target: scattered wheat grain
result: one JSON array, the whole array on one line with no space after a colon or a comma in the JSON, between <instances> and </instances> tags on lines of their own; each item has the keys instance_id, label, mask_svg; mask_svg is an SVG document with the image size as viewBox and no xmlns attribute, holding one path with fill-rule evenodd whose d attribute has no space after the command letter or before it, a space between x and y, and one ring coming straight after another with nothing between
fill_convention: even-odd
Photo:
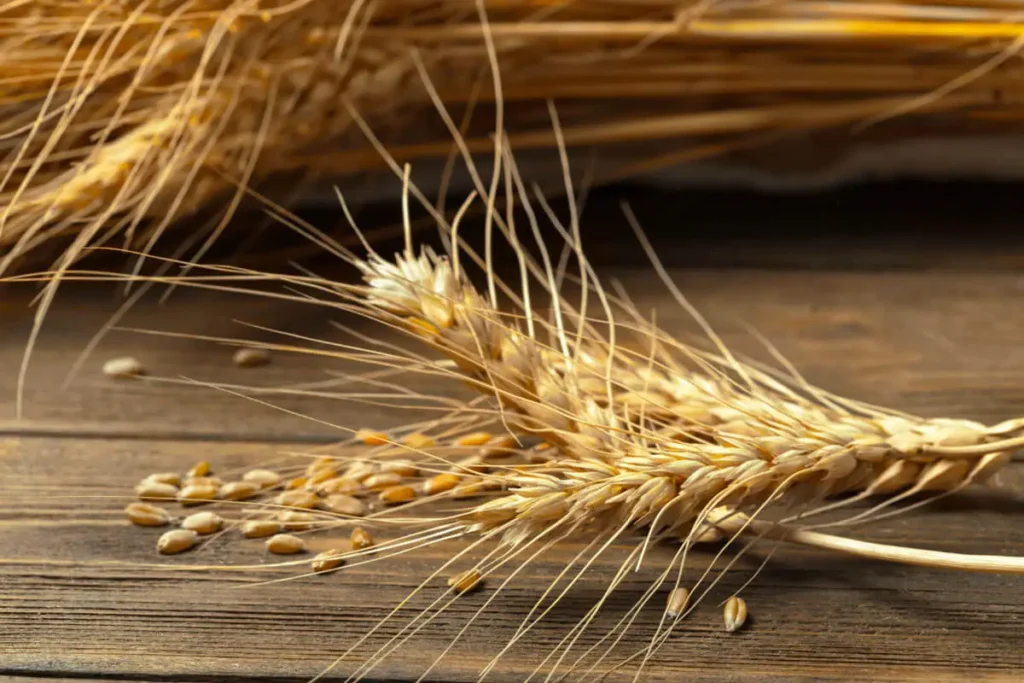
<instances>
[{"instance_id":1,"label":"scattered wheat grain","mask_svg":"<svg viewBox=\"0 0 1024 683\"><path fill-rule=\"evenodd\" d=\"M263 488L271 488L277 486L281 480L281 476L277 473L268 469L256 469L245 473L242 477L243 481L251 482Z\"/></svg>"},{"instance_id":2,"label":"scattered wheat grain","mask_svg":"<svg viewBox=\"0 0 1024 683\"><path fill-rule=\"evenodd\" d=\"M126 379L141 376L145 374L145 368L139 360L133 357L121 357L109 360L103 365L102 371L105 375L117 379Z\"/></svg>"},{"instance_id":3,"label":"scattered wheat grain","mask_svg":"<svg viewBox=\"0 0 1024 683\"><path fill-rule=\"evenodd\" d=\"M407 502L413 500L417 497L416 490L410 485L401 485L393 486L382 491L379 496L380 501L388 505L393 505Z\"/></svg>"},{"instance_id":4,"label":"scattered wheat grain","mask_svg":"<svg viewBox=\"0 0 1024 683\"><path fill-rule=\"evenodd\" d=\"M294 535L281 533L270 537L266 542L266 549L270 552L276 554L295 554L303 552L307 549L304 540Z\"/></svg>"},{"instance_id":5,"label":"scattered wheat grain","mask_svg":"<svg viewBox=\"0 0 1024 683\"><path fill-rule=\"evenodd\" d=\"M690 597L690 592L687 588L681 587L677 587L671 591L668 597L666 609L667 616L674 619L682 615L688 605Z\"/></svg>"},{"instance_id":6,"label":"scattered wheat grain","mask_svg":"<svg viewBox=\"0 0 1024 683\"><path fill-rule=\"evenodd\" d=\"M390 443L390 440L387 434L383 432L365 429L360 429L355 436L356 440L360 441L364 444L373 446L384 445Z\"/></svg>"},{"instance_id":7,"label":"scattered wheat grain","mask_svg":"<svg viewBox=\"0 0 1024 683\"><path fill-rule=\"evenodd\" d=\"M337 477L326 481L319 485L317 489L321 495L329 496L335 494L345 494L349 495L357 493L363 490L363 486L360 482L344 477Z\"/></svg>"},{"instance_id":8,"label":"scattered wheat grain","mask_svg":"<svg viewBox=\"0 0 1024 683\"><path fill-rule=\"evenodd\" d=\"M482 583L481 573L475 569L471 569L449 578L448 585L455 593L463 594L478 588Z\"/></svg>"},{"instance_id":9,"label":"scattered wheat grain","mask_svg":"<svg viewBox=\"0 0 1024 683\"><path fill-rule=\"evenodd\" d=\"M206 477L211 474L211 466L209 462L205 460L202 460L195 464L187 473L187 478L193 478Z\"/></svg>"},{"instance_id":10,"label":"scattered wheat grain","mask_svg":"<svg viewBox=\"0 0 1024 683\"><path fill-rule=\"evenodd\" d=\"M205 511L192 514L185 518L181 523L181 527L195 532L202 535L211 534L220 530L223 525L224 521L219 515L213 512Z\"/></svg>"},{"instance_id":11,"label":"scattered wheat grain","mask_svg":"<svg viewBox=\"0 0 1024 683\"><path fill-rule=\"evenodd\" d=\"M334 549L320 553L311 561L311 567L314 572L326 572L338 568L344 564L344 560L341 556L345 551Z\"/></svg>"},{"instance_id":12,"label":"scattered wheat grain","mask_svg":"<svg viewBox=\"0 0 1024 683\"><path fill-rule=\"evenodd\" d=\"M415 477L419 472L418 467L411 462L404 460L395 460L381 463L380 467L381 473L393 473L403 477Z\"/></svg>"},{"instance_id":13,"label":"scattered wheat grain","mask_svg":"<svg viewBox=\"0 0 1024 683\"><path fill-rule=\"evenodd\" d=\"M350 516L363 516L366 511L365 504L356 498L346 494L333 494L322 500L320 504L323 509L338 514Z\"/></svg>"},{"instance_id":14,"label":"scattered wheat grain","mask_svg":"<svg viewBox=\"0 0 1024 683\"><path fill-rule=\"evenodd\" d=\"M312 528L318 519L314 514L307 512L292 510L286 510L278 513L277 517L283 528L291 530L306 530Z\"/></svg>"},{"instance_id":15,"label":"scattered wheat grain","mask_svg":"<svg viewBox=\"0 0 1024 683\"><path fill-rule=\"evenodd\" d=\"M421 433L412 433L403 438L401 443L413 449L421 450L435 446L437 442L431 437Z\"/></svg>"},{"instance_id":16,"label":"scattered wheat grain","mask_svg":"<svg viewBox=\"0 0 1024 683\"><path fill-rule=\"evenodd\" d=\"M135 493L140 500L173 500L178 496L179 490L176 486L155 481L145 480L136 485Z\"/></svg>"},{"instance_id":17,"label":"scattered wheat grain","mask_svg":"<svg viewBox=\"0 0 1024 683\"><path fill-rule=\"evenodd\" d=\"M354 550L361 550L372 547L374 544L374 540L369 532L360 527L357 527L352 530L350 537L350 541L351 545Z\"/></svg>"},{"instance_id":18,"label":"scattered wheat grain","mask_svg":"<svg viewBox=\"0 0 1024 683\"><path fill-rule=\"evenodd\" d=\"M299 489L305 487L308 481L308 477L302 476L291 479L287 482L284 489L289 491Z\"/></svg>"},{"instance_id":19,"label":"scattered wheat grain","mask_svg":"<svg viewBox=\"0 0 1024 683\"><path fill-rule=\"evenodd\" d=\"M195 546L200 536L194 531L186 529L175 529L165 533L157 540L157 550L162 554L177 554L188 550Z\"/></svg>"},{"instance_id":20,"label":"scattered wheat grain","mask_svg":"<svg viewBox=\"0 0 1024 683\"><path fill-rule=\"evenodd\" d=\"M314 493L300 489L290 490L281 493L274 498L274 503L278 505L291 508L308 509L312 509L317 506L319 499Z\"/></svg>"},{"instance_id":21,"label":"scattered wheat grain","mask_svg":"<svg viewBox=\"0 0 1024 683\"><path fill-rule=\"evenodd\" d=\"M218 494L218 488L210 485L190 485L181 489L178 493L177 498L178 502L185 506L197 505L210 502L215 500Z\"/></svg>"},{"instance_id":22,"label":"scattered wheat grain","mask_svg":"<svg viewBox=\"0 0 1024 683\"><path fill-rule=\"evenodd\" d=\"M267 349L247 348L238 349L233 356L233 362L237 367L244 368L252 368L264 366L270 363L271 359L270 353Z\"/></svg>"},{"instance_id":23,"label":"scattered wheat grain","mask_svg":"<svg viewBox=\"0 0 1024 683\"><path fill-rule=\"evenodd\" d=\"M152 481L165 484L169 484L177 487L181 487L181 478L179 474L174 472L165 472L161 473L154 473L147 476L143 481Z\"/></svg>"},{"instance_id":24,"label":"scattered wheat grain","mask_svg":"<svg viewBox=\"0 0 1024 683\"><path fill-rule=\"evenodd\" d=\"M224 500L235 501L240 501L249 499L258 494L262 489L257 483L249 481L237 481L227 483L221 486L218 493L219 497Z\"/></svg>"},{"instance_id":25,"label":"scattered wheat grain","mask_svg":"<svg viewBox=\"0 0 1024 683\"><path fill-rule=\"evenodd\" d=\"M732 596L727 601L724 608L724 618L725 628L727 632L732 633L740 629L745 623L747 619L747 606L745 600L737 596Z\"/></svg>"},{"instance_id":26,"label":"scattered wheat grain","mask_svg":"<svg viewBox=\"0 0 1024 683\"><path fill-rule=\"evenodd\" d=\"M155 527L164 526L170 523L171 519L167 511L159 507L143 503L133 503L126 506L125 511L130 521L138 526Z\"/></svg>"},{"instance_id":27,"label":"scattered wheat grain","mask_svg":"<svg viewBox=\"0 0 1024 683\"><path fill-rule=\"evenodd\" d=\"M241 526L241 532L244 537L249 538L262 538L274 535L281 531L281 524L275 521L269 520L252 520L243 523Z\"/></svg>"},{"instance_id":28,"label":"scattered wheat grain","mask_svg":"<svg viewBox=\"0 0 1024 683\"><path fill-rule=\"evenodd\" d=\"M428 495L433 495L449 491L455 488L461 480L459 476L448 473L433 476L424 483L424 492Z\"/></svg>"},{"instance_id":29,"label":"scattered wheat grain","mask_svg":"<svg viewBox=\"0 0 1024 683\"><path fill-rule=\"evenodd\" d=\"M379 491L402 483L402 478L398 473L390 472L372 475L366 478L363 483L366 488L372 491Z\"/></svg>"}]
</instances>

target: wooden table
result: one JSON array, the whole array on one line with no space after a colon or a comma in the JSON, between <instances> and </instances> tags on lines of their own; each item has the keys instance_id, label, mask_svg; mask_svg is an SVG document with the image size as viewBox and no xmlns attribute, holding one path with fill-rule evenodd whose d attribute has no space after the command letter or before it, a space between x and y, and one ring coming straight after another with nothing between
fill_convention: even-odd
<instances>
[{"instance_id":1,"label":"wooden table","mask_svg":"<svg viewBox=\"0 0 1024 683\"><path fill-rule=\"evenodd\" d=\"M24 420L14 422L14 385L27 326L27 292L5 290L0 331L0 427L0 680L249 681L305 681L316 675L405 596L452 548L447 546L323 577L258 586L293 571L191 573L118 564L161 561L152 548L159 531L129 527L121 511L133 483L149 472L183 469L204 458L221 470L263 461L280 451L315 448L345 435L329 425L389 427L401 420L396 411L301 397L274 399L280 410L190 383L114 382L98 372L103 359L129 353L140 358L154 375L200 381L272 385L319 379L335 364L321 358L278 354L268 367L241 371L230 363L231 349L204 341L122 332L109 334L67 389L61 383L75 356L119 301L109 289L67 289L49 320L27 377ZM1022 310L1024 251L970 239L951 251L947 237L895 239L885 242L853 230L840 240L775 242L757 229L724 244L708 239L707 220L686 237L663 243L680 286L739 349L759 352L737 321L752 325L772 340L815 383L849 396L922 414L997 420L1024 414L1024 330ZM796 547L782 547L744 593L752 614L750 628L731 636L722 630L719 602L749 579L763 555L740 562L708 601L686 620L646 669L646 681L851 681L1024 680L1024 603L1021 577L963 574L855 560ZM1024 555L1024 463L1010 466L994 490L971 491L870 527L848 532L867 539L964 552ZM180 293L162 307L143 303L122 324L143 328L212 335L248 333L232 319L313 334L332 334L325 320L269 301ZM507 640L550 581L581 547L569 542L538 559L432 674L434 681L473 681L498 644ZM519 682L599 597L621 556L612 553L585 575L567 599L487 679ZM411 681L488 598L486 589L460 602L426 634L395 654L370 680ZM616 274L643 307L657 306L663 327L683 330L689 323L647 269L617 252L617 236L597 251L614 254ZM668 550L654 550L645 567L611 598L602 624L610 628L642 592ZM210 564L267 561L260 547L231 541L202 550ZM636 620L622 647L642 647L660 617L660 599ZM589 647L603 630L599 628L582 639ZM420 379L413 385L441 390Z\"/></svg>"}]
</instances>

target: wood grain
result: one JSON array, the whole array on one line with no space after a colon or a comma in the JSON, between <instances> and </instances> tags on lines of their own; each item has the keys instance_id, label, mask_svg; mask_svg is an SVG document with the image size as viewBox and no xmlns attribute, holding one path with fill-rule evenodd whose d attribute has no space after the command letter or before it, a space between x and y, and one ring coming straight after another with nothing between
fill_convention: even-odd
<instances>
[{"instance_id":1,"label":"wood grain","mask_svg":"<svg viewBox=\"0 0 1024 683\"><path fill-rule=\"evenodd\" d=\"M44 677L70 674L120 680L308 680L382 617L458 545L448 544L378 565L357 566L340 573L263 586L258 582L296 574L295 570L184 573L158 568L142 569L116 563L269 563L260 543L226 536L196 553L171 559L157 557L152 545L161 530L130 527L122 518L123 495L142 473L183 468L202 456L222 470L264 461L276 448L251 444L21 439L0 458L0 477L7 483L0 511L0 585L0 675ZM1012 680L1024 670L1024 652L1017 645L1024 613L1017 577L959 574L852 560L812 550L779 548L769 565L744 593L752 612L752 628L731 636L722 631L719 602L749 578L764 553L741 561L650 664L648 681L673 681L693 675L705 681L834 680ZM1024 554L1024 536L1018 521L1024 464L1016 464L1004 478L1002 490L963 496L865 531L860 535L881 541L972 552ZM488 615L441 665L432 681L470 681L581 545L567 544L543 556L489 608ZM614 547L488 680L523 681L540 656L597 600L623 552ZM459 602L431 633L400 650L373 680L412 681L490 594L485 590ZM604 614L580 642L588 647L630 607L671 551L658 548L645 569L630 578L611 598ZM624 643L623 652L642 647L660 617L661 595L636 621ZM709 556L700 555L690 571L698 573ZM335 673L350 674L351 665L341 665Z\"/></svg>"},{"instance_id":2,"label":"wood grain","mask_svg":"<svg viewBox=\"0 0 1024 683\"><path fill-rule=\"evenodd\" d=\"M129 563L160 561L174 566L203 558L220 564L267 562L260 543L222 542L183 559L161 560L152 549L158 531L131 528L120 518L125 494L138 478L152 471L180 469L203 457L223 469L262 461L283 450L312 447L345 436L344 428L388 426L409 419L397 410L311 398L274 398L289 414L204 386L110 381L97 370L106 357L137 355L156 376L273 387L351 370L343 361L281 353L269 367L243 371L230 364L231 350L206 341L113 332L66 391L61 383L76 354L119 302L109 289L68 289L47 324L28 378L26 421L13 422L15 378L29 319L25 291L3 296L0 335L0 425L6 438L0 451L0 680L307 681L381 618L459 545L449 545L336 574L269 585L259 582L292 574L285 571L183 573L169 569L132 567ZM870 272L850 266L836 270L778 270L719 267L673 271L681 288L714 322L730 345L764 359L767 355L742 326L747 323L768 337L810 380L845 395L917 413L995 421L1024 413L1024 328L1018 324L1024 277L1004 270L877 270ZM743 559L648 667L646 681L1009 681L1024 678L1024 651L1019 646L1024 610L1018 577L964 575L855 560L786 546L744 592L752 614L751 628L730 637L722 631L719 603L750 577L763 554ZM1024 464L1014 464L999 489L957 496L856 534L875 540L967 552L1023 554ZM142 304L123 322L126 326L208 335L251 334L237 319L302 334L342 336L314 308L302 311L253 298L180 294L163 307ZM543 556L508 587L429 680L473 681L498 644L509 638L545 588L581 547L568 543ZM487 680L519 682L599 597L625 549L613 548ZM371 680L412 681L491 594L485 590L462 601L428 633L397 653ZM614 269L642 310L655 308L662 327L678 333L696 330L648 269ZM590 646L635 602L670 550L656 549L647 566L627 581L580 643ZM639 617L618 651L624 654L643 646L659 619L661 596ZM410 385L436 392L461 391L411 378ZM342 681L352 668L345 663L335 671Z\"/></svg>"}]
</instances>

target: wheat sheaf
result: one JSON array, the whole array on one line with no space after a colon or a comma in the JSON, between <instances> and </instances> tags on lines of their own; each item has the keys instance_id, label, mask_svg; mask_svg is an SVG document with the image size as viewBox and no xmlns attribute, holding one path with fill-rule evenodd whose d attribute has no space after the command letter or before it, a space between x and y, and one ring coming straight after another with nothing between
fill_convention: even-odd
<instances>
[{"instance_id":1,"label":"wheat sheaf","mask_svg":"<svg viewBox=\"0 0 1024 683\"><path fill-rule=\"evenodd\" d=\"M675 339L639 310L621 288L605 286L586 257L575 210L567 223L520 177L507 138L498 137L499 164L492 183L525 208L526 225L495 209L483 177L451 221L434 212L445 251L417 245L407 219L404 249L387 258L366 242L358 254L280 209L277 218L363 274L360 283L339 282L306 270L286 276L227 266L180 263L189 274L152 276L148 281L283 300L367 319L421 346L397 344L356 331L356 343L281 333L281 343L259 343L266 351L310 354L366 364L350 399L418 406L428 419L386 433L345 427L353 436L331 451L221 479L206 461L187 472L152 473L141 480L127 514L138 526L178 526L160 537L157 550L170 556L236 536L264 540L270 553L299 557L260 567L294 567L295 578L377 563L453 540L463 544L383 620L351 644L323 674L365 680L392 654L450 614L449 607L469 593L484 590L487 597L448 645L425 665L424 680L532 562L559 543L577 541L583 549L542 594L513 635L478 672L480 681L500 672L504 657L554 611L593 564L614 545L630 549L594 606L553 645L529 678L597 680L616 672L638 679L677 626L705 601L739 557L762 542L791 542L892 562L984 572L1024 573L1024 558L966 555L865 542L823 531L883 520L991 478L1024 442L1024 419L989 426L966 420L919 417L843 398L807 383L779 356L781 369L736 357L674 285L627 208L626 215L671 294L701 325L711 343L705 348ZM655 544L670 547L649 587L610 628L598 616L632 571L650 563ZM656 598L663 613L646 646L624 657L610 654ZM409 372L469 386L477 396L465 399L409 391L399 379ZM464 240L463 217L477 201L486 205L486 244L482 254ZM348 541L311 558L304 555L307 537L340 530L351 533ZM725 602L726 630L742 628L747 612L740 590ZM564 237L563 253L556 259L538 230L544 219ZM135 279L107 272L63 272L67 280ZM246 571L254 566L174 565L193 571ZM405 217L418 193L401 170ZM498 278L496 260L512 260L518 279ZM693 568L693 554L706 552L714 555L707 569ZM578 301L559 294L567 281L577 284ZM219 388L271 406L269 401L223 385ZM421 598L430 603L409 617L405 608ZM606 626L597 641L584 640L584 632ZM171 507L204 508L183 517ZM48 279L52 272L9 279Z\"/></svg>"}]
</instances>

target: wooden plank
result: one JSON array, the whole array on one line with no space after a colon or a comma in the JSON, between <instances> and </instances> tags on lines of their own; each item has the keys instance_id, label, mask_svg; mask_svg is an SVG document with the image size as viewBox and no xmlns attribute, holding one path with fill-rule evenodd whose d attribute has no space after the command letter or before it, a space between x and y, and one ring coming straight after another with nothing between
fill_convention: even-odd
<instances>
[{"instance_id":1,"label":"wooden plank","mask_svg":"<svg viewBox=\"0 0 1024 683\"><path fill-rule=\"evenodd\" d=\"M268 563L260 542L222 538L195 554L159 559L152 546L160 530L129 527L121 518L122 496L139 477L150 472L184 468L202 456L222 471L263 461L284 446L183 442L22 439L6 442L0 460L4 494L0 500L0 677L199 681L307 681L373 625L461 544L453 543L333 574L262 586L260 581L294 575L295 571L181 573L167 569L118 566L118 562L206 563ZM855 560L806 549L783 547L743 594L751 607L752 627L733 636L722 632L719 602L749 579L769 548L741 561L649 664L647 681L885 681L1019 680L1024 665L1019 626L1024 617L1018 577L961 574ZM1024 554L1024 534L1018 521L1024 482L1024 464L1016 464L1003 476L1000 490L966 494L856 532L857 537L940 549L1003 554ZM472 681L500 644L510 637L541 593L581 547L573 541L544 554L512 583L428 680ZM599 598L625 548L614 548L585 574L576 588L487 679L522 682L539 659ZM495 583L466 598L412 643L400 649L369 681L412 681L491 595ZM618 590L580 644L589 648L632 605L673 551L656 547L647 565ZM663 596L659 595L627 632L621 653L642 647L658 623ZM692 581L708 560L700 553L686 574ZM352 672L351 663L337 668L335 681Z\"/></svg>"},{"instance_id":2,"label":"wooden plank","mask_svg":"<svg viewBox=\"0 0 1024 683\"><path fill-rule=\"evenodd\" d=\"M1016 324L1023 278L1013 273L907 271L898 273L714 270L676 270L673 275L694 304L713 321L730 347L771 359L740 323L752 325L769 339L813 382L851 397L925 414L967 417L995 421L1024 413L1024 329ZM155 376L272 387L327 379L329 372L355 372L360 368L335 359L282 353L267 367L245 371L230 363L231 350L210 342L119 332L110 333L69 388L61 389L68 367L115 306L109 291L68 291L46 325L27 379L26 422L13 425L16 373L27 328L25 299L5 300L5 332L0 338L0 428L7 431L207 438L324 441L346 435L329 423L348 428L387 427L410 419L410 414L388 408L314 398L272 397L275 404L300 415L284 413L208 387L142 382L118 382L100 375L99 366L106 358L129 354L139 357ZM377 335L381 328L313 307L288 306L247 296L203 295L176 295L166 306L140 305L124 321L124 325L183 334L282 339L241 325L237 320L340 342L362 344L329 325L332 318ZM648 269L609 271L622 281L643 311L656 310L660 325L680 335L697 329ZM458 395L461 387L407 374L400 381L410 388L443 395Z\"/></svg>"}]
</instances>

